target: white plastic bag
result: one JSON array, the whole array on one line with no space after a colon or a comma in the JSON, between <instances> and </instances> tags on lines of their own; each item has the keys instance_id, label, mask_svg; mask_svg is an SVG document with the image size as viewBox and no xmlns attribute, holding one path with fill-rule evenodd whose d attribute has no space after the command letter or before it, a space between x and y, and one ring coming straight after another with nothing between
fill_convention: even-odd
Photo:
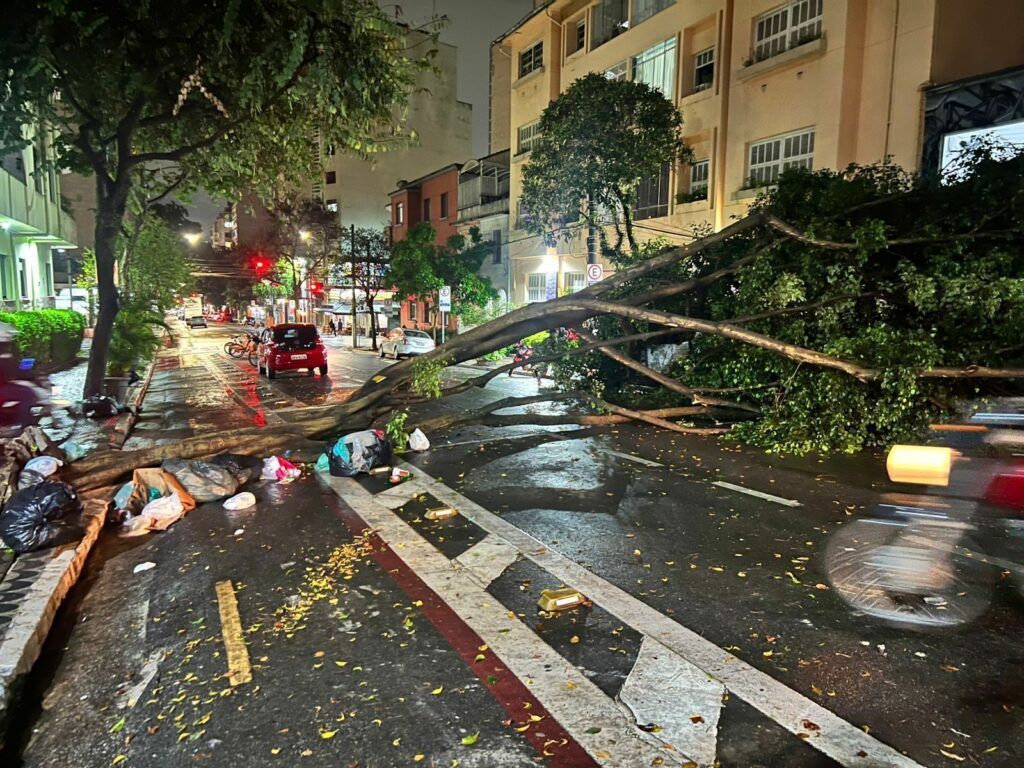
<instances>
[{"instance_id":1,"label":"white plastic bag","mask_svg":"<svg viewBox=\"0 0 1024 768\"><path fill-rule=\"evenodd\" d=\"M29 460L24 466L24 470L32 471L45 478L55 474L63 464L62 460L49 456L39 456Z\"/></svg>"},{"instance_id":2,"label":"white plastic bag","mask_svg":"<svg viewBox=\"0 0 1024 768\"><path fill-rule=\"evenodd\" d=\"M264 460L263 470L261 475L261 479L268 480L289 481L301 476L301 470L286 459L273 456Z\"/></svg>"},{"instance_id":3,"label":"white plastic bag","mask_svg":"<svg viewBox=\"0 0 1024 768\"><path fill-rule=\"evenodd\" d=\"M430 442L424 433L418 428L413 431L409 437L409 441L408 446L411 450L419 452L428 450L430 447Z\"/></svg>"},{"instance_id":4,"label":"white plastic bag","mask_svg":"<svg viewBox=\"0 0 1024 768\"><path fill-rule=\"evenodd\" d=\"M250 492L242 492L228 499L223 503L223 507L228 510L240 510L250 508L256 504L256 497Z\"/></svg>"},{"instance_id":5,"label":"white plastic bag","mask_svg":"<svg viewBox=\"0 0 1024 768\"><path fill-rule=\"evenodd\" d=\"M168 495L149 502L139 515L127 521L122 528L122 535L127 536L140 535L152 530L165 530L184 515L185 511L184 506L176 491Z\"/></svg>"}]
</instances>

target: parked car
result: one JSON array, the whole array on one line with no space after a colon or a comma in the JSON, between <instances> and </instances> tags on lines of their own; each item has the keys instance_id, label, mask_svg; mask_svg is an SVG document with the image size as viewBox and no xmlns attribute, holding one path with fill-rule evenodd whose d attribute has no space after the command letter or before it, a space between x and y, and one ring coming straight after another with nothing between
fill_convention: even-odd
<instances>
[{"instance_id":1,"label":"parked car","mask_svg":"<svg viewBox=\"0 0 1024 768\"><path fill-rule=\"evenodd\" d=\"M435 343L430 335L422 331L410 329L396 328L390 332L380 346L380 357L390 356L396 360L403 356L410 356L424 354L435 349Z\"/></svg>"},{"instance_id":2,"label":"parked car","mask_svg":"<svg viewBox=\"0 0 1024 768\"><path fill-rule=\"evenodd\" d=\"M276 377L277 372L306 369L311 376L317 369L323 377L329 372L324 345L314 324L280 324L262 331L257 356L257 370L272 379Z\"/></svg>"},{"instance_id":3,"label":"parked car","mask_svg":"<svg viewBox=\"0 0 1024 768\"><path fill-rule=\"evenodd\" d=\"M188 318L187 324L190 329L200 328L208 328L207 320L202 314Z\"/></svg>"}]
</instances>

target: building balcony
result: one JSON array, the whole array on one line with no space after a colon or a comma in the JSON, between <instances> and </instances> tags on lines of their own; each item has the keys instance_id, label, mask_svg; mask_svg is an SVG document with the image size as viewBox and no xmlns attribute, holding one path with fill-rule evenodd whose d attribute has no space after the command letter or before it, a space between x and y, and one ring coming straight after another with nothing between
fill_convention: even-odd
<instances>
[{"instance_id":1,"label":"building balcony","mask_svg":"<svg viewBox=\"0 0 1024 768\"><path fill-rule=\"evenodd\" d=\"M60 247L76 247L78 237L77 228L72 217L60 208L59 204L36 190L30 177L27 183L4 170L0 170L0 223L11 236L22 237L37 242Z\"/></svg>"},{"instance_id":2,"label":"building balcony","mask_svg":"<svg viewBox=\"0 0 1024 768\"><path fill-rule=\"evenodd\" d=\"M458 214L458 222L461 223L478 220L490 216L504 214L508 214L510 209L509 198L506 197L501 199L476 204L465 207L460 207Z\"/></svg>"}]
</instances>

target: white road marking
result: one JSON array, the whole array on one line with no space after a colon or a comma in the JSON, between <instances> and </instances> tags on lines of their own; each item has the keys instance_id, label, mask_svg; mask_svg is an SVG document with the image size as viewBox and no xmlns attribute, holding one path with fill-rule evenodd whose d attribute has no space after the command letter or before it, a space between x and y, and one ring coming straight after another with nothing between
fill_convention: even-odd
<instances>
[{"instance_id":1,"label":"white road marking","mask_svg":"<svg viewBox=\"0 0 1024 768\"><path fill-rule=\"evenodd\" d=\"M579 670L556 652L495 598L486 592L467 570L454 568L451 561L351 478L321 477L433 591L438 594L528 688L547 710L590 755L603 754L600 765L613 768L632 768L654 765L659 758L667 765L680 765L687 760L681 754L668 752L646 734L638 731L620 709Z\"/></svg>"},{"instance_id":2,"label":"white road marking","mask_svg":"<svg viewBox=\"0 0 1024 768\"><path fill-rule=\"evenodd\" d=\"M798 507L803 506L801 502L765 493L723 481L713 481L712 484L719 487L748 495L790 507Z\"/></svg>"},{"instance_id":3,"label":"white road marking","mask_svg":"<svg viewBox=\"0 0 1024 768\"><path fill-rule=\"evenodd\" d=\"M649 637L644 636L638 657L619 694L619 699L633 714L639 725L655 723L662 728L657 736L686 754L702 768L713 768L717 754L717 729L725 688L720 682L711 678L701 670Z\"/></svg>"},{"instance_id":4,"label":"white road marking","mask_svg":"<svg viewBox=\"0 0 1024 768\"><path fill-rule=\"evenodd\" d=\"M139 673L139 682L134 685L126 694L124 706L130 709L134 707L158 672L160 664L165 656L164 650L160 649L147 658Z\"/></svg>"},{"instance_id":5,"label":"white road marking","mask_svg":"<svg viewBox=\"0 0 1024 768\"><path fill-rule=\"evenodd\" d=\"M722 683L730 693L745 701L777 723L842 765L851 768L922 768L919 764L823 707L745 662L544 544L534 537L435 480L419 468L411 467L436 498L459 509L459 513L490 533L500 536L560 581L580 591L595 603L646 637L653 638Z\"/></svg>"},{"instance_id":6,"label":"white road marking","mask_svg":"<svg viewBox=\"0 0 1024 768\"><path fill-rule=\"evenodd\" d=\"M607 453L622 459L654 468L661 468L666 465L640 457L612 450L606 450Z\"/></svg>"},{"instance_id":7,"label":"white road marking","mask_svg":"<svg viewBox=\"0 0 1024 768\"><path fill-rule=\"evenodd\" d=\"M489 535L454 560L467 568L470 572L485 588L496 579L511 565L520 557L517 549L500 537Z\"/></svg>"}]
</instances>

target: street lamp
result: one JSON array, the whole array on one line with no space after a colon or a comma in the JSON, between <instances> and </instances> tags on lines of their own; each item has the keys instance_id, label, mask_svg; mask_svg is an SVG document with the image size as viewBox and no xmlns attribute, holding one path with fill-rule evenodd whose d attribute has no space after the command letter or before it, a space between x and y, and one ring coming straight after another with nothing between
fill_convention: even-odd
<instances>
[{"instance_id":1,"label":"street lamp","mask_svg":"<svg viewBox=\"0 0 1024 768\"><path fill-rule=\"evenodd\" d=\"M199 244L202 238L202 233L191 232L189 233L185 233L183 237L193 247Z\"/></svg>"},{"instance_id":2,"label":"street lamp","mask_svg":"<svg viewBox=\"0 0 1024 768\"><path fill-rule=\"evenodd\" d=\"M308 242L312 236L312 233L307 230L300 230L299 234L300 238L303 242Z\"/></svg>"}]
</instances>

